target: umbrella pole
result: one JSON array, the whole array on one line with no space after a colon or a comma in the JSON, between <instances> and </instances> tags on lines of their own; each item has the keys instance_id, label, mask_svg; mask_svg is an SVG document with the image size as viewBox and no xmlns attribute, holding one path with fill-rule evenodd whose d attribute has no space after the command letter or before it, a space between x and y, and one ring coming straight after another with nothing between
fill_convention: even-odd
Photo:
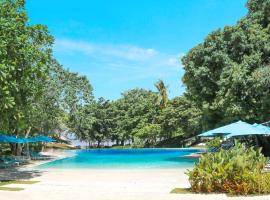
<instances>
[{"instance_id":1,"label":"umbrella pole","mask_svg":"<svg viewBox=\"0 0 270 200\"><path fill-rule=\"evenodd\" d=\"M258 136L256 135L255 135L255 139L256 147L257 147L261 146L259 144Z\"/></svg>"}]
</instances>

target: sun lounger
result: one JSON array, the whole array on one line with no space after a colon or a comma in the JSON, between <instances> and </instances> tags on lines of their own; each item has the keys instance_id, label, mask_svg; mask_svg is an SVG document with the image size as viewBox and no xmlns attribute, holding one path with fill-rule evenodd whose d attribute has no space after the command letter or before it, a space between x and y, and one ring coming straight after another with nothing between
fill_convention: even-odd
<instances>
[{"instance_id":1,"label":"sun lounger","mask_svg":"<svg viewBox=\"0 0 270 200\"><path fill-rule=\"evenodd\" d=\"M32 160L49 160L53 158L51 156L43 155L39 153L35 152L30 152L31 161Z\"/></svg>"},{"instance_id":2,"label":"sun lounger","mask_svg":"<svg viewBox=\"0 0 270 200\"><path fill-rule=\"evenodd\" d=\"M207 152L214 153L214 152L218 152L219 150L219 148L215 147L211 147L213 148L209 148Z\"/></svg>"},{"instance_id":3,"label":"sun lounger","mask_svg":"<svg viewBox=\"0 0 270 200\"><path fill-rule=\"evenodd\" d=\"M14 156L15 161L19 162L20 166L21 165L29 164L31 160L30 157L24 156Z\"/></svg>"},{"instance_id":4,"label":"sun lounger","mask_svg":"<svg viewBox=\"0 0 270 200\"><path fill-rule=\"evenodd\" d=\"M228 150L234 146L234 143L230 142L228 143L223 143L221 146L222 149L227 150Z\"/></svg>"},{"instance_id":5,"label":"sun lounger","mask_svg":"<svg viewBox=\"0 0 270 200\"><path fill-rule=\"evenodd\" d=\"M17 166L19 166L19 162L18 162L14 159L9 158L5 157L1 157L0 160L0 168L7 168Z\"/></svg>"}]
</instances>

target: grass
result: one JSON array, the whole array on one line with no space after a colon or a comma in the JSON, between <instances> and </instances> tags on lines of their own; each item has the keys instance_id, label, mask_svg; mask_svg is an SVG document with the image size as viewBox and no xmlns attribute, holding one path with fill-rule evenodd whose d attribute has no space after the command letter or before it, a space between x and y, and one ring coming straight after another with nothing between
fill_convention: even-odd
<instances>
[{"instance_id":1,"label":"grass","mask_svg":"<svg viewBox=\"0 0 270 200\"><path fill-rule=\"evenodd\" d=\"M194 194L196 193L192 192L190 188L177 188L173 189L170 193L177 194Z\"/></svg>"},{"instance_id":2,"label":"grass","mask_svg":"<svg viewBox=\"0 0 270 200\"><path fill-rule=\"evenodd\" d=\"M14 188L8 187L0 187L0 191L20 191L25 190L23 188L19 188L15 187Z\"/></svg>"},{"instance_id":3,"label":"grass","mask_svg":"<svg viewBox=\"0 0 270 200\"><path fill-rule=\"evenodd\" d=\"M2 186L12 184L32 184L40 182L38 181L27 181L19 180L15 180L13 181L2 181L0 182L0 186Z\"/></svg>"},{"instance_id":4,"label":"grass","mask_svg":"<svg viewBox=\"0 0 270 200\"><path fill-rule=\"evenodd\" d=\"M38 181L28 181L18 180L14 180L12 181L1 181L0 184L0 190L3 191L19 191L24 190L24 188L14 187L2 187L4 186L12 184L34 184L40 182Z\"/></svg>"}]
</instances>

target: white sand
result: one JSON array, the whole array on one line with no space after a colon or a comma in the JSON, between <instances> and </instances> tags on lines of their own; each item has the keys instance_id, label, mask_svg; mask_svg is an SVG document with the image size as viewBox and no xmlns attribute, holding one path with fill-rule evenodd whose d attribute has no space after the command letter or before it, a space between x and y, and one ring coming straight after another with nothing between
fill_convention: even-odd
<instances>
[{"instance_id":1,"label":"white sand","mask_svg":"<svg viewBox=\"0 0 270 200\"><path fill-rule=\"evenodd\" d=\"M203 195L181 194L170 194L171 190L177 187L187 187L189 186L187 178L184 174L184 170L181 169L177 170L169 169L171 170L89 170L57 170L42 171L42 176L32 179L42 181L32 185L9 185L9 187L22 187L26 189L18 192L0 191L0 199L3 200L89 200L160 200L194 200L235 199L243 199L242 197L235 198L227 197L224 195ZM260 199L269 200L270 196L263 196L259 197L248 197L244 199Z\"/></svg>"},{"instance_id":2,"label":"white sand","mask_svg":"<svg viewBox=\"0 0 270 200\"><path fill-rule=\"evenodd\" d=\"M236 199L240 200L244 199L265 200L269 200L270 196L250 197L228 197L225 195L205 195L183 194L170 194L171 190L175 188L182 188L189 187L187 176L184 173L186 169L156 169L152 170L148 169L132 170L110 170L102 169L98 170L94 169L53 169L46 171L38 172L28 168L16 173L22 174L25 173L25 177L35 176L31 180L37 180L41 182L30 185L10 185L7 187L22 187L26 190L16 192L0 191L0 200L201 200L211 200ZM4 174L9 176L5 171Z\"/></svg>"}]
</instances>

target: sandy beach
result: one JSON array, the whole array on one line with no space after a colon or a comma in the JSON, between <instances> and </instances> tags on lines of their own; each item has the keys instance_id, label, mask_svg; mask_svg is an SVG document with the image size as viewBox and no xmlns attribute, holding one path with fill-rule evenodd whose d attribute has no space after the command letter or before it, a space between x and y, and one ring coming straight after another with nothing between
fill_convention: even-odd
<instances>
[{"instance_id":1,"label":"sandy beach","mask_svg":"<svg viewBox=\"0 0 270 200\"><path fill-rule=\"evenodd\" d=\"M226 199L250 199L269 200L270 196L252 197L228 197L225 195L208 195L186 194L171 194L172 189L177 188L184 188L189 186L187 177L184 173L187 169L156 169L152 170L148 169L132 170L104 170L82 169L55 169L44 171L37 170L28 168L15 171L6 170L5 172L1 171L0 176L13 176L17 174L21 174L21 177L27 177L41 182L30 185L19 185L26 190L16 192L0 191L0 200L57 200L83 200L87 199L96 200L165 200L177 200L181 199L188 200L212 200L217 199L221 200ZM9 187L18 187L18 185L9 185Z\"/></svg>"}]
</instances>

